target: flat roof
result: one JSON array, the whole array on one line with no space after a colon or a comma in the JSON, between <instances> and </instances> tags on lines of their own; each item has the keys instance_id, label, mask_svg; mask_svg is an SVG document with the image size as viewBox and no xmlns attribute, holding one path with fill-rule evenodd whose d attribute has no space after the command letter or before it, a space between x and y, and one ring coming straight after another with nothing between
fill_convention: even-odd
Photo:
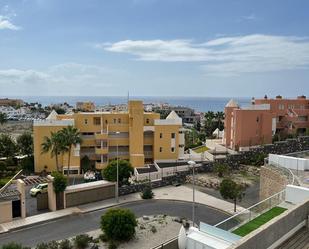
<instances>
[{"instance_id":1,"label":"flat roof","mask_svg":"<svg viewBox=\"0 0 309 249\"><path fill-rule=\"evenodd\" d=\"M74 185L71 185L66 188L66 191L70 191L74 190L90 188L99 187L105 185L112 185L115 183L104 180L99 180L101 181L96 181L85 183L78 184Z\"/></svg>"}]
</instances>

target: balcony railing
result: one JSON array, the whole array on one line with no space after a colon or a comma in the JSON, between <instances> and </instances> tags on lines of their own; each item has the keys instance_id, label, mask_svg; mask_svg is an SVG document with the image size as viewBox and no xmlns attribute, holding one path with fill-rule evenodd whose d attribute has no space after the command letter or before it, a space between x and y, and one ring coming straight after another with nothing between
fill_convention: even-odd
<instances>
[{"instance_id":1,"label":"balcony railing","mask_svg":"<svg viewBox=\"0 0 309 249\"><path fill-rule=\"evenodd\" d=\"M95 149L95 153L98 154L102 155L103 154L108 154L108 147L96 147Z\"/></svg>"}]
</instances>

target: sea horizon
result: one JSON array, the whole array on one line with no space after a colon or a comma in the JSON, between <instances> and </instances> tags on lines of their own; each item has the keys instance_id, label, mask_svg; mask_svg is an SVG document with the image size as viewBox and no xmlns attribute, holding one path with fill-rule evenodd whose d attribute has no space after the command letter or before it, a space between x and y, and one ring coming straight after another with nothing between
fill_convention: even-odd
<instances>
[{"instance_id":1,"label":"sea horizon","mask_svg":"<svg viewBox=\"0 0 309 249\"><path fill-rule=\"evenodd\" d=\"M129 96L129 99L137 99L141 100L146 104L155 103L165 103L176 106L182 106L189 107L193 109L198 112L217 111L224 111L224 108L230 99L234 99L241 105L249 105L251 98L247 97L214 97L192 96ZM94 102L98 106L110 104L124 104L128 101L128 96L1 96L1 98L16 98L24 100L25 102L32 103L37 102L45 106L52 104L57 104L66 102L69 104L74 106L78 101L90 101Z\"/></svg>"}]
</instances>

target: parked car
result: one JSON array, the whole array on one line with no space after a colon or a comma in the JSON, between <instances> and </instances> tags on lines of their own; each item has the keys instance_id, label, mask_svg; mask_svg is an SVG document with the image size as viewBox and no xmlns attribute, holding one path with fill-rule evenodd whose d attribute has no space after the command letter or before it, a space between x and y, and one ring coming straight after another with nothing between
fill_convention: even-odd
<instances>
[{"instance_id":1,"label":"parked car","mask_svg":"<svg viewBox=\"0 0 309 249\"><path fill-rule=\"evenodd\" d=\"M30 194L32 197L36 197L38 194L47 193L48 189L48 183L42 183L44 184L39 184L35 186L32 189L31 187Z\"/></svg>"}]
</instances>

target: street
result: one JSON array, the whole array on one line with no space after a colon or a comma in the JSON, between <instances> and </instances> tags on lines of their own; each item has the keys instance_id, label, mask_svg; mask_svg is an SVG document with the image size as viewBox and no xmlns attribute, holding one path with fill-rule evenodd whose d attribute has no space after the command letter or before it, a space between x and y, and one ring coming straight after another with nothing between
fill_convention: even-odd
<instances>
[{"instance_id":1,"label":"street","mask_svg":"<svg viewBox=\"0 0 309 249\"><path fill-rule=\"evenodd\" d=\"M108 209L104 209L88 213L75 215L74 215L26 228L14 231L0 235L0 245L2 245L12 241L19 243L25 246L34 246L38 243L43 242L47 242L53 240L59 240L67 238L93 230L98 229L100 225L100 217ZM161 200L149 200L147 201L142 201L121 205L121 207L130 209L139 217L145 215L163 214L191 219L192 215L192 203L188 202ZM202 221L213 225L229 217L228 215L220 211L201 204L197 204L195 214L196 222Z\"/></svg>"}]
</instances>

